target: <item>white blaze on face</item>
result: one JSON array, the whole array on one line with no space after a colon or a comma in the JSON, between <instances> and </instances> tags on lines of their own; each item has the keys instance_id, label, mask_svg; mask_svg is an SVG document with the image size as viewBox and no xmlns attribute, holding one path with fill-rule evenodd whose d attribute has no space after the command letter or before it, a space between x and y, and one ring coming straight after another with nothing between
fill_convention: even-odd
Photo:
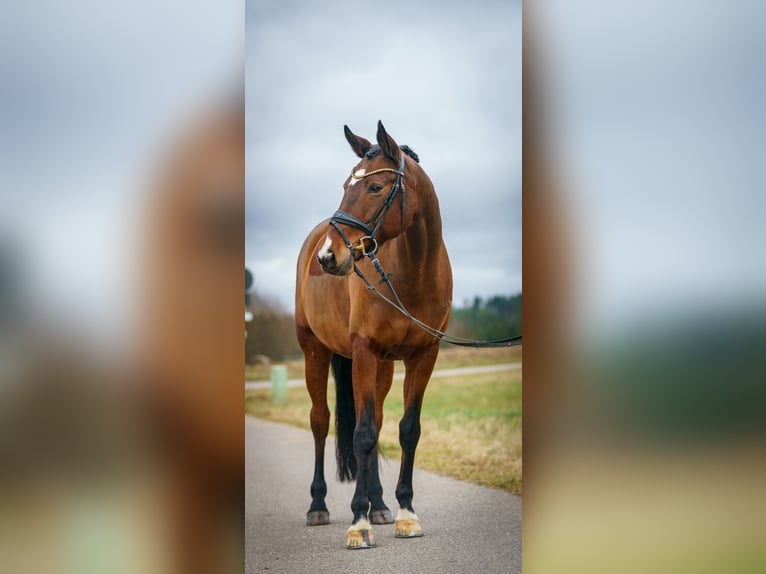
<instances>
[{"instance_id":1,"label":"white blaze on face","mask_svg":"<svg viewBox=\"0 0 766 574\"><path fill-rule=\"evenodd\" d=\"M326 258L330 253L330 248L332 243L330 238L327 235L326 238L325 242L318 252L318 256L321 258Z\"/></svg>"},{"instance_id":2,"label":"white blaze on face","mask_svg":"<svg viewBox=\"0 0 766 574\"><path fill-rule=\"evenodd\" d=\"M362 168L354 172L349 182L349 186L351 186L358 182L365 173L365 170L366 169Z\"/></svg>"}]
</instances>

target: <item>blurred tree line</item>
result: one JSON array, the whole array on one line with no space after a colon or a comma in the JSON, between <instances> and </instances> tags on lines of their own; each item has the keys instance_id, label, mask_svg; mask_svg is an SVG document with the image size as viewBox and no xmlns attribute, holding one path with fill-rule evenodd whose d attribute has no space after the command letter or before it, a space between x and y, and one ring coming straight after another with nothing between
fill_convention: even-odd
<instances>
[{"instance_id":1,"label":"blurred tree line","mask_svg":"<svg viewBox=\"0 0 766 574\"><path fill-rule=\"evenodd\" d=\"M277 301L261 295L254 291L250 291L248 308L253 314L252 320L246 323L247 338L245 342L246 362L252 364L257 355L262 355L273 361L282 361L301 357L302 353L296 337L293 314L289 312ZM478 340L486 340L501 339L522 334L521 319L522 294L510 296L497 295L484 299L477 296L472 302L466 301L463 307L453 307L448 333L455 336Z\"/></svg>"},{"instance_id":2,"label":"blurred tree line","mask_svg":"<svg viewBox=\"0 0 766 574\"><path fill-rule=\"evenodd\" d=\"M250 291L249 303L247 307L253 315L252 320L246 322L245 359L248 364L252 364L258 354L268 357L271 361L284 361L290 359L302 357L302 352L298 343L295 330L293 313L289 312L277 301L261 295L255 291Z\"/></svg>"},{"instance_id":3,"label":"blurred tree line","mask_svg":"<svg viewBox=\"0 0 766 574\"><path fill-rule=\"evenodd\" d=\"M466 301L463 307L454 307L451 316L448 333L455 336L477 340L495 340L514 336L522 333L522 295L521 293L511 296L497 295L484 299L478 296L471 302Z\"/></svg>"}]
</instances>

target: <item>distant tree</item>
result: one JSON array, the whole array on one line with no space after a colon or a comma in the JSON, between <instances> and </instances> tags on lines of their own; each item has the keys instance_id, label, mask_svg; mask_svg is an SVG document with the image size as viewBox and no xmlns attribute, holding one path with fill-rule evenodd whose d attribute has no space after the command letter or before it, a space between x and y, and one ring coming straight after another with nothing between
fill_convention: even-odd
<instances>
[{"instance_id":1,"label":"distant tree","mask_svg":"<svg viewBox=\"0 0 766 574\"><path fill-rule=\"evenodd\" d=\"M453 308L452 315L448 332L456 336L478 340L486 340L501 339L521 334L521 312L522 294L512 296L496 295L484 300L476 295L470 305L466 304L463 308Z\"/></svg>"},{"instance_id":2,"label":"distant tree","mask_svg":"<svg viewBox=\"0 0 766 574\"><path fill-rule=\"evenodd\" d=\"M245 345L245 356L249 357L257 354L267 356L273 361L281 361L300 356L301 352L295 332L293 315L285 310L277 301L263 296L256 291L251 291L249 310L253 313L253 319L246 324L247 335Z\"/></svg>"}]
</instances>

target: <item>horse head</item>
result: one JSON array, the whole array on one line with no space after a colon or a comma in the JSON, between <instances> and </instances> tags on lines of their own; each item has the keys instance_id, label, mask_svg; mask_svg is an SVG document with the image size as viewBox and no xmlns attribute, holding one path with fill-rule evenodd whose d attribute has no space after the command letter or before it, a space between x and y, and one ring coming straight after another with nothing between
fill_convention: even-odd
<instances>
[{"instance_id":1,"label":"horse head","mask_svg":"<svg viewBox=\"0 0 766 574\"><path fill-rule=\"evenodd\" d=\"M348 126L344 126L345 136L352 149L361 160L353 169L344 183L344 196L338 209L330 220L330 226L324 243L317 253L318 260L324 272L341 276L350 274L354 263L366 255L374 252L387 241L401 234L411 223L417 208L417 179L413 176L419 159L407 146L398 146L379 120L377 134L377 145L353 133ZM404 156L408 156L413 159L408 162Z\"/></svg>"}]
</instances>

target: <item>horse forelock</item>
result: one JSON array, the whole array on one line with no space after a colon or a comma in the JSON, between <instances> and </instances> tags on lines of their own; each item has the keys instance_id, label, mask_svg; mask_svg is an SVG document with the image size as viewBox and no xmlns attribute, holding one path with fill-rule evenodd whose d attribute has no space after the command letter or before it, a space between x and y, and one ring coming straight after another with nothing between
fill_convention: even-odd
<instances>
[{"instance_id":1,"label":"horse forelock","mask_svg":"<svg viewBox=\"0 0 766 574\"><path fill-rule=\"evenodd\" d=\"M381 153L381 149L379 145L374 145L366 152L365 157L367 159L372 159Z\"/></svg>"}]
</instances>

